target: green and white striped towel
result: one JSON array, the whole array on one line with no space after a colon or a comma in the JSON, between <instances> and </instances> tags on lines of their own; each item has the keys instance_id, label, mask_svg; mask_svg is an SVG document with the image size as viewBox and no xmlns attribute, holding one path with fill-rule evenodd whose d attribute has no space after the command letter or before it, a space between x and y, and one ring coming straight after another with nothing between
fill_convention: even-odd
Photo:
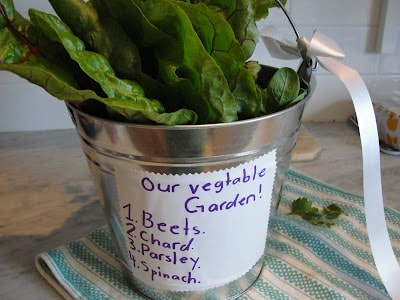
<instances>
[{"instance_id":1,"label":"green and white striped towel","mask_svg":"<svg viewBox=\"0 0 400 300\"><path fill-rule=\"evenodd\" d=\"M363 198L308 177L291 169L283 189L282 198L278 213L270 219L265 265L260 278L250 290L239 298L240 300L256 299L390 299L377 273L369 245L365 222ZM124 280L122 269L117 260L113 242L106 227L102 227L82 238L65 244L57 248L37 255L36 264L39 271L66 299L144 299L128 286ZM295 216L287 215L291 208L291 202L298 197L307 197L317 206L326 206L334 202L346 211L347 215L339 217L331 228L314 226ZM396 256L400 259L400 213L390 208L386 208L387 224Z\"/></svg>"}]
</instances>

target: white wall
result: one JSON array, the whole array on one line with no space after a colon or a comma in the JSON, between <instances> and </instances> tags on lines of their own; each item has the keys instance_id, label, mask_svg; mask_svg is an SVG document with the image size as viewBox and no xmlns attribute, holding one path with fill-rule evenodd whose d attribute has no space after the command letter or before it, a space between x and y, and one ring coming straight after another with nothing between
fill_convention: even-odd
<instances>
[{"instance_id":1,"label":"white wall","mask_svg":"<svg viewBox=\"0 0 400 300\"><path fill-rule=\"evenodd\" d=\"M346 54L345 63L358 70L366 82L373 99L384 100L389 100L394 97L395 91L400 91L400 0L288 0L287 8L290 12L302 35L310 39L315 29L335 39ZM72 124L63 103L51 97L40 88L27 83L13 75L5 72L0 72L0 131L37 130L49 129L72 128ZM346 120L353 110L349 96L342 84L336 78L319 68L315 73L317 84L312 98L306 109L304 119L317 121ZM274 24L286 34L288 38L295 38L282 12L276 9L272 11L270 17L259 25ZM278 61L270 58L263 45L259 44L255 53L254 58L265 64L280 66L287 64L294 67L298 63ZM15 0L15 5L21 12L25 13L29 7L51 11L50 5L44 0L29 1ZM386 13L385 7L389 8Z\"/></svg>"},{"instance_id":2,"label":"white wall","mask_svg":"<svg viewBox=\"0 0 400 300\"><path fill-rule=\"evenodd\" d=\"M57 100L48 94L40 87L33 85L9 72L0 72L0 131L44 130L47 129L57 129L72 128L73 125L69 117L63 102ZM37 9L54 13L47 0L37 0L33 2L25 0L14 0L16 9L26 17L28 8L33 7Z\"/></svg>"}]
</instances>

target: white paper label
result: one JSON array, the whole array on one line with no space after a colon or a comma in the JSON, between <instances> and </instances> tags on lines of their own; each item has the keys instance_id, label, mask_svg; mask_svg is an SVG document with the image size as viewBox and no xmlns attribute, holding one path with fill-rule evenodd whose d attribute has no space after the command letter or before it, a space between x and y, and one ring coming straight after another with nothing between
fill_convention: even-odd
<instances>
[{"instance_id":1,"label":"white paper label","mask_svg":"<svg viewBox=\"0 0 400 300\"><path fill-rule=\"evenodd\" d=\"M263 255L265 246L273 185L276 169L276 150L233 168L213 172L178 175L158 174L130 169L116 169L118 195L122 222L132 272L138 278L153 287L175 291L190 291L201 290L224 285L239 278L252 268Z\"/></svg>"}]
</instances>

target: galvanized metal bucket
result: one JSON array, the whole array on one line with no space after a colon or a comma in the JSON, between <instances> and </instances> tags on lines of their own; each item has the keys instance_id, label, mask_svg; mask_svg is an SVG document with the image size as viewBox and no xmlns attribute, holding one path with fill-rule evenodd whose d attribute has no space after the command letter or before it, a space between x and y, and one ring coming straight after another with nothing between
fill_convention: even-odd
<instances>
[{"instance_id":1,"label":"galvanized metal bucket","mask_svg":"<svg viewBox=\"0 0 400 300\"><path fill-rule=\"evenodd\" d=\"M186 126L152 126L120 123L92 116L68 104L68 108L78 131L105 213L108 224L118 249L119 257L128 281L140 294L153 299L233 299L246 291L256 280L262 270L270 209L274 210L279 200L279 193L287 171L299 129L306 100L281 112L262 117L230 123Z\"/></svg>"}]
</instances>

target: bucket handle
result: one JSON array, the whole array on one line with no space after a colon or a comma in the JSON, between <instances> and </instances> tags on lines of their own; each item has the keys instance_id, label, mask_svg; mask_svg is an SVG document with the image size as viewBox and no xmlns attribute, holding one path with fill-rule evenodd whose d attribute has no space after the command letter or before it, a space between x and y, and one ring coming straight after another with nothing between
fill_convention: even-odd
<instances>
[{"instance_id":1,"label":"bucket handle","mask_svg":"<svg viewBox=\"0 0 400 300\"><path fill-rule=\"evenodd\" d=\"M311 79L312 71L317 68L317 62L313 63L313 59L308 55L307 50L307 43L301 35L294 21L289 13L283 4L279 0L275 0L275 2L285 15L291 26L296 36L296 40L298 49L301 56L303 60L298 70L298 75L309 83Z\"/></svg>"}]
</instances>

